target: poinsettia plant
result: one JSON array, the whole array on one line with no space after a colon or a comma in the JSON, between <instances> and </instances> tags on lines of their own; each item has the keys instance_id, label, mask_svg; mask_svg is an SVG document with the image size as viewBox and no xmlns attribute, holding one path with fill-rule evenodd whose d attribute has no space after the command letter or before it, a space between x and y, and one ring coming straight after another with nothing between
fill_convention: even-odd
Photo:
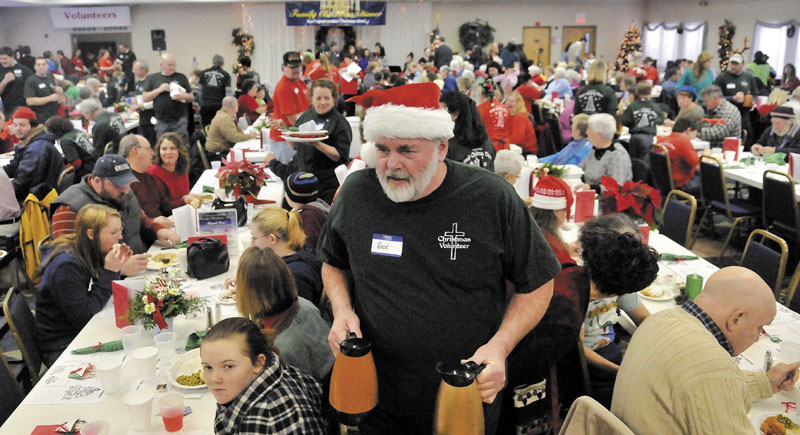
<instances>
[{"instance_id":1,"label":"poinsettia plant","mask_svg":"<svg viewBox=\"0 0 800 435\"><path fill-rule=\"evenodd\" d=\"M182 290L180 280L163 276L155 276L147 279L144 289L136 293L131 302L131 307L128 313L128 321L141 323L144 329L150 330L156 326L160 329L165 329L167 324L165 319L184 314L199 312L207 307L204 299L189 296Z\"/></svg>"},{"instance_id":2,"label":"poinsettia plant","mask_svg":"<svg viewBox=\"0 0 800 435\"><path fill-rule=\"evenodd\" d=\"M226 195L237 189L243 194L249 195L256 199L261 188L269 177L266 171L266 164L255 164L245 159L237 161L228 161L223 157L221 160L223 165L217 172L216 177L220 179L221 187L225 189Z\"/></svg>"},{"instance_id":3,"label":"poinsettia plant","mask_svg":"<svg viewBox=\"0 0 800 435\"><path fill-rule=\"evenodd\" d=\"M621 212L625 212L642 218L651 228L655 228L657 224L656 222L660 220L662 199L659 191L643 182L639 181L628 180L620 187L616 179L606 176L601 176L601 184L605 189L602 194L604 203L606 210L615 210Z\"/></svg>"}]
</instances>

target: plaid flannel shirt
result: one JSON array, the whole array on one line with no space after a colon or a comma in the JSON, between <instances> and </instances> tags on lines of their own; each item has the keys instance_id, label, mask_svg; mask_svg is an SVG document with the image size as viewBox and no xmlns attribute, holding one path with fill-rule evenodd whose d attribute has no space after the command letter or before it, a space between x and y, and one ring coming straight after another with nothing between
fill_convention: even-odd
<instances>
[{"instance_id":1,"label":"plaid flannel shirt","mask_svg":"<svg viewBox=\"0 0 800 435\"><path fill-rule=\"evenodd\" d=\"M740 138L742 121L739 109L731 103L723 99L721 103L717 108L708 111L707 118L715 118L724 120L724 124L715 124L701 123L697 136L702 139L710 142L711 147L721 147L725 137L733 137Z\"/></svg>"},{"instance_id":2,"label":"plaid flannel shirt","mask_svg":"<svg viewBox=\"0 0 800 435\"><path fill-rule=\"evenodd\" d=\"M719 343L727 352L733 356L734 350L731 344L720 328L706 312L692 301L688 300L683 303L681 308L688 313L697 318L710 333L716 338Z\"/></svg>"},{"instance_id":3,"label":"plaid flannel shirt","mask_svg":"<svg viewBox=\"0 0 800 435\"><path fill-rule=\"evenodd\" d=\"M322 389L320 385L311 377L290 366L282 366L277 356L273 353L264 371L235 399L227 404L218 404L214 423L215 435L240 434L324 434L326 425L321 412Z\"/></svg>"}]
</instances>

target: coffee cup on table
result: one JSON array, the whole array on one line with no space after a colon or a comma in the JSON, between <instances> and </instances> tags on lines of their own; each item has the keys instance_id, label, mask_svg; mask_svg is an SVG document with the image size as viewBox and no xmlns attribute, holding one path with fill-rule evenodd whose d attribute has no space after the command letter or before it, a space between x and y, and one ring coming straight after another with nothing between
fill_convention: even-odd
<instances>
[{"instance_id":1,"label":"coffee cup on table","mask_svg":"<svg viewBox=\"0 0 800 435\"><path fill-rule=\"evenodd\" d=\"M120 385L122 366L122 357L111 357L98 361L95 365L95 370L101 382L104 391L108 394L114 393L119 389Z\"/></svg>"},{"instance_id":2,"label":"coffee cup on table","mask_svg":"<svg viewBox=\"0 0 800 435\"><path fill-rule=\"evenodd\" d=\"M150 429L153 412L152 411L152 403L154 396L153 392L147 388L142 390L132 391L125 395L122 402L127 406L130 417L132 429L139 431L144 431Z\"/></svg>"},{"instance_id":3,"label":"coffee cup on table","mask_svg":"<svg viewBox=\"0 0 800 435\"><path fill-rule=\"evenodd\" d=\"M728 165L732 165L735 161L736 151L733 151L727 150L723 152L724 158L726 162Z\"/></svg>"},{"instance_id":4,"label":"coffee cup on table","mask_svg":"<svg viewBox=\"0 0 800 435\"><path fill-rule=\"evenodd\" d=\"M147 346L134 350L131 355L132 365L138 378L145 382L150 382L155 378L158 356L158 348L151 346Z\"/></svg>"}]
</instances>

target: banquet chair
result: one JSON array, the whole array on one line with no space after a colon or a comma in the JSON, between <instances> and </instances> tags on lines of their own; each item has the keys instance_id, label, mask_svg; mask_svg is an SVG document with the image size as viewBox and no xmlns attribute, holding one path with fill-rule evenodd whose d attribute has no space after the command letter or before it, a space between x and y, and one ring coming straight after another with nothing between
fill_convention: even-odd
<instances>
[{"instance_id":1,"label":"banquet chair","mask_svg":"<svg viewBox=\"0 0 800 435\"><path fill-rule=\"evenodd\" d=\"M69 166L62 171L59 175L56 186L56 191L60 194L64 192L67 188L74 184L75 172L75 166Z\"/></svg>"},{"instance_id":2,"label":"banquet chair","mask_svg":"<svg viewBox=\"0 0 800 435\"><path fill-rule=\"evenodd\" d=\"M13 371L9 365L4 355L0 354L0 391L4 392L0 396L0 425L2 425L22 401L25 395L14 375Z\"/></svg>"},{"instance_id":3,"label":"banquet chair","mask_svg":"<svg viewBox=\"0 0 800 435\"><path fill-rule=\"evenodd\" d=\"M104 147L104 151L103 154L105 155L111 153L113 150L113 141L108 141Z\"/></svg>"},{"instance_id":4,"label":"banquet chair","mask_svg":"<svg viewBox=\"0 0 800 435\"><path fill-rule=\"evenodd\" d=\"M783 304L788 307L792 310L796 312L800 311L800 298L796 301L793 300L795 296L798 285L800 285L800 263L796 268L793 274L788 287L785 301L783 301Z\"/></svg>"},{"instance_id":5,"label":"banquet chair","mask_svg":"<svg viewBox=\"0 0 800 435\"><path fill-rule=\"evenodd\" d=\"M632 179L636 182L640 181L647 184L650 184L650 168L648 164L644 160L636 158L631 158Z\"/></svg>"},{"instance_id":6,"label":"banquet chair","mask_svg":"<svg viewBox=\"0 0 800 435\"><path fill-rule=\"evenodd\" d=\"M743 200L730 200L728 194L724 172L720 161L714 157L703 155L700 159L701 194L705 209L693 238L696 239L697 233L705 221L706 217L710 214L712 229L714 225L713 218L715 214L723 216L731 225L718 258L718 264L722 260L732 237L737 227L744 222L754 222L761 213L759 205L755 205Z\"/></svg>"},{"instance_id":7,"label":"banquet chair","mask_svg":"<svg viewBox=\"0 0 800 435\"><path fill-rule=\"evenodd\" d=\"M663 210L663 220L658 230L664 235L690 250L694 242L692 235L692 230L697 209L697 201L695 197L685 192L678 190L672 190L666 197Z\"/></svg>"},{"instance_id":8,"label":"banquet chair","mask_svg":"<svg viewBox=\"0 0 800 435\"><path fill-rule=\"evenodd\" d=\"M788 246L783 239L765 230L757 229L750 234L739 264L739 265L755 272L772 288L776 298L778 301L788 258ZM764 243L768 239L776 244L781 252L779 252Z\"/></svg>"},{"instance_id":9,"label":"banquet chair","mask_svg":"<svg viewBox=\"0 0 800 435\"><path fill-rule=\"evenodd\" d=\"M40 378L39 374L42 366L42 359L34 336L35 326L34 316L23 295L18 289L11 288L6 295L3 305L3 311L9 326L12 336L20 351L27 370L27 376L23 378L23 384L27 389L37 383Z\"/></svg>"},{"instance_id":10,"label":"banquet chair","mask_svg":"<svg viewBox=\"0 0 800 435\"><path fill-rule=\"evenodd\" d=\"M769 231L782 237L793 240L796 247L800 248L800 209L795 199L795 189L793 180L788 174L772 170L766 170L763 175L763 225Z\"/></svg>"},{"instance_id":11,"label":"banquet chair","mask_svg":"<svg viewBox=\"0 0 800 435\"><path fill-rule=\"evenodd\" d=\"M592 392L587 360L584 351L582 339L578 338L571 343L566 353L550 369L547 385L547 389L551 399L553 430L554 434L558 431L562 422L562 406L569 406L580 396L590 396Z\"/></svg>"},{"instance_id":12,"label":"banquet chair","mask_svg":"<svg viewBox=\"0 0 800 435\"><path fill-rule=\"evenodd\" d=\"M666 197L671 191L675 190L673 175L669 155L669 150L664 146L659 144L655 144L650 152L650 164L651 176L657 188L660 190L662 197Z\"/></svg>"},{"instance_id":13,"label":"banquet chair","mask_svg":"<svg viewBox=\"0 0 800 435\"><path fill-rule=\"evenodd\" d=\"M211 166L208 160L208 158L204 147L200 140L197 140L196 143L198 154L202 162L203 166L205 170L211 169Z\"/></svg>"},{"instance_id":14,"label":"banquet chair","mask_svg":"<svg viewBox=\"0 0 800 435\"><path fill-rule=\"evenodd\" d=\"M624 423L601 404L594 399L588 396L581 396L575 400L570 408L558 435L635 435Z\"/></svg>"}]
</instances>

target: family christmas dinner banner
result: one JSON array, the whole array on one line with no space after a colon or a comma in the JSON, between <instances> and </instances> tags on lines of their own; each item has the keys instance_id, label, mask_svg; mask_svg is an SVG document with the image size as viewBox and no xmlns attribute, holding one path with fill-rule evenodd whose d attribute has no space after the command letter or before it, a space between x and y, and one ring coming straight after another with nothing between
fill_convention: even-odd
<instances>
[{"instance_id":1,"label":"family christmas dinner banner","mask_svg":"<svg viewBox=\"0 0 800 435\"><path fill-rule=\"evenodd\" d=\"M287 26L321 26L344 25L348 26L359 25L386 25L386 3L374 1L342 0L324 0L317 2L289 2L285 4L287 20Z\"/></svg>"}]
</instances>

